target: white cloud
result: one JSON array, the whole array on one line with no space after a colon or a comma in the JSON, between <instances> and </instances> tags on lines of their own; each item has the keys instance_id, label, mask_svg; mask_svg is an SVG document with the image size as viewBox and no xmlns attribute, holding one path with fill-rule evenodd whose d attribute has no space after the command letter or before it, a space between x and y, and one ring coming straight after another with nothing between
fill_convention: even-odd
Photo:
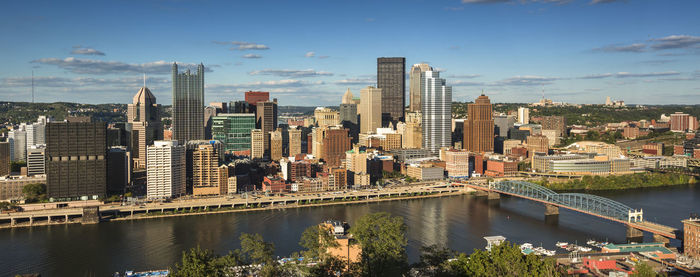
<instances>
[{"instance_id":1,"label":"white cloud","mask_svg":"<svg viewBox=\"0 0 700 277\"><path fill-rule=\"evenodd\" d=\"M308 51L305 55L305 57L310 58L315 56L315 52L311 51L309 53Z\"/></svg>"},{"instance_id":2,"label":"white cloud","mask_svg":"<svg viewBox=\"0 0 700 277\"><path fill-rule=\"evenodd\" d=\"M74 49L69 53L71 54L84 55L94 55L103 56L106 54L93 48L83 47L78 46L74 46Z\"/></svg>"},{"instance_id":3,"label":"white cloud","mask_svg":"<svg viewBox=\"0 0 700 277\"><path fill-rule=\"evenodd\" d=\"M309 77L328 76L332 76L333 73L322 71L316 71L312 69L302 70L298 70L282 69L278 70L272 69L263 69L265 70L260 70L249 72L249 75L270 75L284 77Z\"/></svg>"},{"instance_id":4,"label":"white cloud","mask_svg":"<svg viewBox=\"0 0 700 277\"><path fill-rule=\"evenodd\" d=\"M253 54L245 54L247 55L243 55L242 58L251 59L259 59L263 57L261 55Z\"/></svg>"},{"instance_id":5,"label":"white cloud","mask_svg":"<svg viewBox=\"0 0 700 277\"><path fill-rule=\"evenodd\" d=\"M70 57L64 59L56 58L45 58L33 60L32 63L51 65L67 70L73 73L86 74L131 74L135 73L164 74L170 73L172 69L172 62L158 61L139 64L132 64L116 61L106 61L86 59ZM182 63L178 63L179 68L196 68L198 64ZM209 67L215 67L216 65L205 66L205 71L211 71Z\"/></svg>"},{"instance_id":6,"label":"white cloud","mask_svg":"<svg viewBox=\"0 0 700 277\"><path fill-rule=\"evenodd\" d=\"M684 35L671 35L661 38L653 39L649 40L655 43L650 47L656 50L676 49L681 48L685 48L700 47L700 37L696 36Z\"/></svg>"},{"instance_id":7,"label":"white cloud","mask_svg":"<svg viewBox=\"0 0 700 277\"><path fill-rule=\"evenodd\" d=\"M267 45L250 42L236 41L214 41L215 44L224 45L232 45L234 46L228 49L233 50L237 50L241 51L250 50L266 50L270 49Z\"/></svg>"}]
</instances>

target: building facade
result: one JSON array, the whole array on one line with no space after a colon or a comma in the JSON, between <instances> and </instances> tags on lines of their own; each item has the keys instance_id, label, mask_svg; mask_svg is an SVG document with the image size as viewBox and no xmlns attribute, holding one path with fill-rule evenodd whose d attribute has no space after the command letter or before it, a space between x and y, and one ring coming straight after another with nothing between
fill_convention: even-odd
<instances>
[{"instance_id":1,"label":"building facade","mask_svg":"<svg viewBox=\"0 0 700 277\"><path fill-rule=\"evenodd\" d=\"M269 133L277 129L278 112L277 111L278 106L277 103L277 99L273 99L273 101L265 101L256 103L256 128L262 130L263 134L264 147L265 155L269 157L270 153L270 140Z\"/></svg>"},{"instance_id":2,"label":"building facade","mask_svg":"<svg viewBox=\"0 0 700 277\"><path fill-rule=\"evenodd\" d=\"M519 107L518 110L518 117L517 117L519 125L520 124L529 124L529 108L525 107Z\"/></svg>"},{"instance_id":3,"label":"building facade","mask_svg":"<svg viewBox=\"0 0 700 277\"><path fill-rule=\"evenodd\" d=\"M405 99L405 81L406 77L405 68L405 58L401 57L381 57L377 59L377 88L381 89L382 96L381 107L382 118L394 122L403 121L404 117Z\"/></svg>"},{"instance_id":4,"label":"building facade","mask_svg":"<svg viewBox=\"0 0 700 277\"><path fill-rule=\"evenodd\" d=\"M0 142L0 176L5 176L10 174L10 143L8 142Z\"/></svg>"},{"instance_id":5,"label":"building facade","mask_svg":"<svg viewBox=\"0 0 700 277\"><path fill-rule=\"evenodd\" d=\"M202 195L217 195L225 185L221 183L221 178L219 170L219 160L217 150L213 145L198 145L197 149L193 151L193 193L195 196ZM228 177L227 175L224 179L225 181Z\"/></svg>"},{"instance_id":6,"label":"building facade","mask_svg":"<svg viewBox=\"0 0 700 277\"><path fill-rule=\"evenodd\" d=\"M133 98L131 104L128 104L127 111L127 131L130 133L129 146L133 163L133 168L138 169L146 169L147 146L152 145L155 140L163 140L163 127L160 114L160 105L156 104L156 98L147 87L143 86Z\"/></svg>"},{"instance_id":7,"label":"building facade","mask_svg":"<svg viewBox=\"0 0 700 277\"><path fill-rule=\"evenodd\" d=\"M437 154L442 147L447 147L451 145L451 118L452 112L451 108L452 100L452 87L446 85L445 79L439 78L439 72L435 71L426 71L421 73L421 104L422 147L429 150L432 154Z\"/></svg>"},{"instance_id":8,"label":"building facade","mask_svg":"<svg viewBox=\"0 0 700 277\"><path fill-rule=\"evenodd\" d=\"M270 139L270 159L274 161L279 161L283 156L283 138L281 130L280 131L279 129L269 133Z\"/></svg>"},{"instance_id":9,"label":"building facade","mask_svg":"<svg viewBox=\"0 0 700 277\"><path fill-rule=\"evenodd\" d=\"M186 191L186 151L185 146L179 145L177 141L155 141L153 145L148 147L147 158L147 198L152 199L157 199L170 198L184 195Z\"/></svg>"},{"instance_id":10,"label":"building facade","mask_svg":"<svg viewBox=\"0 0 700 277\"><path fill-rule=\"evenodd\" d=\"M464 133L463 148L473 152L492 152L494 149L494 122L492 116L492 106L488 97L482 94L476 99L474 103L468 104L468 116L464 124Z\"/></svg>"},{"instance_id":11,"label":"building facade","mask_svg":"<svg viewBox=\"0 0 700 277\"><path fill-rule=\"evenodd\" d=\"M172 87L173 95L172 116L173 140L178 140L184 142L191 140L200 140L205 139L204 130L204 68L203 64L198 65L196 74L192 74L189 69L183 73L179 73L177 64L173 62L172 71Z\"/></svg>"},{"instance_id":12,"label":"building facade","mask_svg":"<svg viewBox=\"0 0 700 277\"><path fill-rule=\"evenodd\" d=\"M238 114L220 114L212 118L212 139L221 141L224 147L224 151L231 153L242 151L246 151L251 149L251 132L256 126L255 114L249 113L240 113Z\"/></svg>"},{"instance_id":13,"label":"building facade","mask_svg":"<svg viewBox=\"0 0 700 277\"><path fill-rule=\"evenodd\" d=\"M382 89L369 86L368 87L361 89L360 116L360 133L371 133L376 132L376 129L381 127L382 123L382 108L383 94Z\"/></svg>"},{"instance_id":14,"label":"building facade","mask_svg":"<svg viewBox=\"0 0 700 277\"><path fill-rule=\"evenodd\" d=\"M264 135L261 129L254 129L252 130L251 131L251 158L254 159L260 159L264 157L265 150L264 147Z\"/></svg>"},{"instance_id":15,"label":"building facade","mask_svg":"<svg viewBox=\"0 0 700 277\"><path fill-rule=\"evenodd\" d=\"M53 122L46 125L46 154L47 194L48 198L71 200L82 199L96 199L106 195L106 154L107 150L106 141L106 124L102 122Z\"/></svg>"},{"instance_id":16,"label":"building facade","mask_svg":"<svg viewBox=\"0 0 700 277\"><path fill-rule=\"evenodd\" d=\"M317 126L323 128L323 127L339 125L340 121L340 115L338 111L329 108L323 107L317 107L314 112L314 116Z\"/></svg>"},{"instance_id":17,"label":"building facade","mask_svg":"<svg viewBox=\"0 0 700 277\"><path fill-rule=\"evenodd\" d=\"M45 145L33 145L28 147L27 152L27 175L29 176L38 175L42 175L46 173L45 158Z\"/></svg>"},{"instance_id":18,"label":"building facade","mask_svg":"<svg viewBox=\"0 0 700 277\"><path fill-rule=\"evenodd\" d=\"M409 110L411 112L421 112L422 108L421 101L421 73L428 71L433 71L432 67L424 63L414 64L411 68L409 75L409 101L410 99Z\"/></svg>"}]
</instances>

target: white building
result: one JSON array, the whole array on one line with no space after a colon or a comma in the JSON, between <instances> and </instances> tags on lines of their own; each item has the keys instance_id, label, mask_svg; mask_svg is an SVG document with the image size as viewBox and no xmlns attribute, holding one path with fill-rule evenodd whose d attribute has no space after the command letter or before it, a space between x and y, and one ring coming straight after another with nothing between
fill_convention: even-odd
<instances>
[{"instance_id":1,"label":"white building","mask_svg":"<svg viewBox=\"0 0 700 277\"><path fill-rule=\"evenodd\" d=\"M27 139L26 124L21 124L18 129L13 130L8 132L8 141L10 144L11 161L26 161Z\"/></svg>"},{"instance_id":2,"label":"white building","mask_svg":"<svg viewBox=\"0 0 700 277\"><path fill-rule=\"evenodd\" d=\"M451 118L452 88L446 85L445 79L439 78L439 72L435 71L426 71L421 73L421 104L423 141L422 145L424 149L428 149L432 154L437 154L441 147L447 147L451 145Z\"/></svg>"},{"instance_id":3,"label":"white building","mask_svg":"<svg viewBox=\"0 0 700 277\"><path fill-rule=\"evenodd\" d=\"M529 108L525 107L519 107L518 110L518 117L517 115L518 123L521 124L529 124Z\"/></svg>"},{"instance_id":4,"label":"white building","mask_svg":"<svg viewBox=\"0 0 700 277\"><path fill-rule=\"evenodd\" d=\"M45 174L45 147L44 143L39 145L32 145L28 146L27 153L27 175L29 176Z\"/></svg>"},{"instance_id":5,"label":"white building","mask_svg":"<svg viewBox=\"0 0 700 277\"><path fill-rule=\"evenodd\" d=\"M153 146L148 146L147 157L147 198L151 199L166 198L184 195L186 191L186 153L185 146L178 145L177 141L155 141Z\"/></svg>"}]
</instances>

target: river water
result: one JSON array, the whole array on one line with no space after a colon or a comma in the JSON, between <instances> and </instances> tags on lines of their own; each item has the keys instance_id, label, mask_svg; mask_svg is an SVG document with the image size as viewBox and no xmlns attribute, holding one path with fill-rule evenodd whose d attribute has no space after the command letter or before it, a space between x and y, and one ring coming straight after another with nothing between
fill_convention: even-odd
<instances>
[{"instance_id":1,"label":"river water","mask_svg":"<svg viewBox=\"0 0 700 277\"><path fill-rule=\"evenodd\" d=\"M285 256L292 252L301 250L298 241L305 228L327 219L344 220L351 224L364 214L383 211L404 218L408 228L408 255L411 262L416 262L422 245L442 244L459 251L470 252L475 248L484 248L485 242L482 237L490 235L503 235L510 241L518 243L527 242L553 250L557 241L577 242L582 245L589 239L617 242L625 242L625 226L560 208L559 224L546 224L543 219L544 208L541 204L516 198L505 197L495 206L469 195L445 197L318 207L307 207L293 209L204 215L112 222L84 226L72 225L41 226L0 230L0 276L38 272L45 276L107 276L116 271L158 269L166 268L180 260L182 251L198 245L222 254L239 247L238 239L241 233L261 233L265 240L275 243L277 255ZM595 193L624 203L633 208L643 208L645 219L682 229L681 220L687 218L691 212L700 212L700 188L689 186ZM651 236L645 233L645 241L651 240Z\"/></svg>"}]
</instances>

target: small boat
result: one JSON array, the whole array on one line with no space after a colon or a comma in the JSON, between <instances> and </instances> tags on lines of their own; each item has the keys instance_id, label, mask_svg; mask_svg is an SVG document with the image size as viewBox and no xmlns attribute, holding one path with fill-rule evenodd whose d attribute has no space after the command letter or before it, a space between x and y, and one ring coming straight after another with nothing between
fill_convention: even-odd
<instances>
[{"instance_id":1,"label":"small boat","mask_svg":"<svg viewBox=\"0 0 700 277\"><path fill-rule=\"evenodd\" d=\"M595 245L597 242L594 240L588 240L587 243L587 245Z\"/></svg>"},{"instance_id":2,"label":"small boat","mask_svg":"<svg viewBox=\"0 0 700 277\"><path fill-rule=\"evenodd\" d=\"M579 246L578 245L577 250L583 252L588 252L592 251L592 248L588 247Z\"/></svg>"},{"instance_id":3,"label":"small boat","mask_svg":"<svg viewBox=\"0 0 700 277\"><path fill-rule=\"evenodd\" d=\"M534 246L530 243L523 243L520 247L521 251L523 249L532 249L533 247Z\"/></svg>"},{"instance_id":4,"label":"small boat","mask_svg":"<svg viewBox=\"0 0 700 277\"><path fill-rule=\"evenodd\" d=\"M555 245L558 247L563 248L564 248L564 249L568 247L568 243L566 242L557 242Z\"/></svg>"}]
</instances>

